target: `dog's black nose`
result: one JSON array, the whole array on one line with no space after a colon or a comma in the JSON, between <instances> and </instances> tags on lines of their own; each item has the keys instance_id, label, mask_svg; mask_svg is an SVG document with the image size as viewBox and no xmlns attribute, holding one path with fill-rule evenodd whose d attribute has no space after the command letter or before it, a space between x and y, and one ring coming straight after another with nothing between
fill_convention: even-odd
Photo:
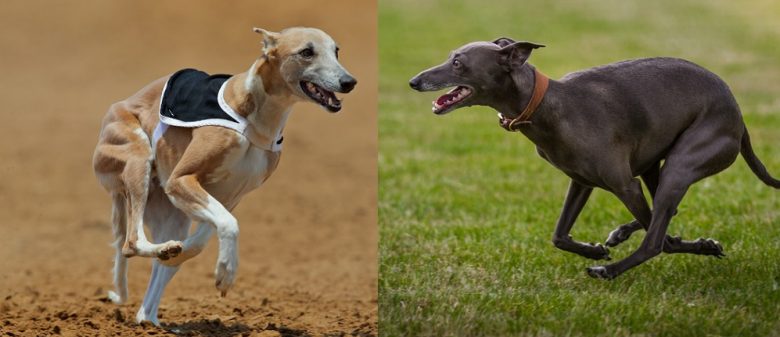
<instances>
[{"instance_id":1,"label":"dog's black nose","mask_svg":"<svg viewBox=\"0 0 780 337\"><path fill-rule=\"evenodd\" d=\"M409 82L410 87L415 90L420 90L420 89L421 82L418 77L414 77L416 78L412 78Z\"/></svg>"},{"instance_id":2,"label":"dog's black nose","mask_svg":"<svg viewBox=\"0 0 780 337\"><path fill-rule=\"evenodd\" d=\"M342 90L342 92L347 93L353 90L357 83L356 79L350 76L342 76L339 80L340 85Z\"/></svg>"}]
</instances>

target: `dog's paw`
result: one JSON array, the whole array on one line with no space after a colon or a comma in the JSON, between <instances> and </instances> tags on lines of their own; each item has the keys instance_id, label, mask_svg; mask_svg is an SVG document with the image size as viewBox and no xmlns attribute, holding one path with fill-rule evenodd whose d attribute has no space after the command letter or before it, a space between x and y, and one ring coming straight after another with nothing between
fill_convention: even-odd
<instances>
[{"instance_id":1,"label":"dog's paw","mask_svg":"<svg viewBox=\"0 0 780 337\"><path fill-rule=\"evenodd\" d=\"M136 323L140 324L142 325L151 323L152 324L159 327L160 323L157 317L151 313L146 311L144 307L142 305L142 308L141 306L136 314Z\"/></svg>"},{"instance_id":2,"label":"dog's paw","mask_svg":"<svg viewBox=\"0 0 780 337\"><path fill-rule=\"evenodd\" d=\"M611 260L610 253L609 249L603 245L599 243L590 243L590 247L584 256L591 259L598 260L607 260L607 261Z\"/></svg>"},{"instance_id":3,"label":"dog's paw","mask_svg":"<svg viewBox=\"0 0 780 337\"><path fill-rule=\"evenodd\" d=\"M589 276L594 278L610 280L614 278L616 276L609 273L609 272L605 266L595 266L593 267L588 267L586 270Z\"/></svg>"},{"instance_id":4,"label":"dog's paw","mask_svg":"<svg viewBox=\"0 0 780 337\"><path fill-rule=\"evenodd\" d=\"M215 287L219 290L222 297L226 296L227 292L232 286L234 282L237 268L237 259L231 259L223 260L218 260L215 272Z\"/></svg>"},{"instance_id":5,"label":"dog's paw","mask_svg":"<svg viewBox=\"0 0 780 337\"><path fill-rule=\"evenodd\" d=\"M631 230L624 225L617 228L609 233L608 237L605 243L607 247L614 247L625 241L629 239L633 232L633 230Z\"/></svg>"},{"instance_id":6,"label":"dog's paw","mask_svg":"<svg viewBox=\"0 0 780 337\"><path fill-rule=\"evenodd\" d=\"M170 259L179 255L183 251L183 246L182 242L178 241L169 241L162 245L164 245L157 254L157 258L164 261Z\"/></svg>"},{"instance_id":7,"label":"dog's paw","mask_svg":"<svg viewBox=\"0 0 780 337\"><path fill-rule=\"evenodd\" d=\"M721 258L725 256L722 245L716 240L708 238L707 239L703 238L700 238L695 241L700 246L699 254L704 255L709 255L713 256L717 258Z\"/></svg>"},{"instance_id":8,"label":"dog's paw","mask_svg":"<svg viewBox=\"0 0 780 337\"><path fill-rule=\"evenodd\" d=\"M124 304L125 300L120 295L113 291L108 291L107 297L112 303L117 304L119 305Z\"/></svg>"}]
</instances>

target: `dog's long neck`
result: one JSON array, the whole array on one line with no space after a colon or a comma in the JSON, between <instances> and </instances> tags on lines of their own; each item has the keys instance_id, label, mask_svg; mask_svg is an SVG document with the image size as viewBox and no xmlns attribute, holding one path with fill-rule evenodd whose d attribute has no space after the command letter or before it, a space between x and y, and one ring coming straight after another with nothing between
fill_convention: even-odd
<instances>
[{"instance_id":1,"label":"dog's long neck","mask_svg":"<svg viewBox=\"0 0 780 337\"><path fill-rule=\"evenodd\" d=\"M281 77L274 70L269 60L262 56L254 63L247 72L237 74L230 78L225 91L225 100L236 112L247 119L248 125L244 135L254 144L271 144L277 140L276 138L284 127L292 107L296 100Z\"/></svg>"},{"instance_id":2,"label":"dog's long neck","mask_svg":"<svg viewBox=\"0 0 780 337\"><path fill-rule=\"evenodd\" d=\"M509 76L504 79L505 83L499 86L502 90L495 91L488 105L500 112L506 117L512 119L517 118L530 101L533 93L534 83L534 67L528 64L512 71Z\"/></svg>"},{"instance_id":3,"label":"dog's long neck","mask_svg":"<svg viewBox=\"0 0 780 337\"><path fill-rule=\"evenodd\" d=\"M535 67L529 64L525 64L512 72L505 86L507 90L496 92L490 106L511 119L517 118L532 99L535 82ZM519 130L533 142L537 144L558 133L559 117L559 95L561 88L560 83L550 79L547 91L542 101L530 119L531 124L524 124Z\"/></svg>"}]
</instances>

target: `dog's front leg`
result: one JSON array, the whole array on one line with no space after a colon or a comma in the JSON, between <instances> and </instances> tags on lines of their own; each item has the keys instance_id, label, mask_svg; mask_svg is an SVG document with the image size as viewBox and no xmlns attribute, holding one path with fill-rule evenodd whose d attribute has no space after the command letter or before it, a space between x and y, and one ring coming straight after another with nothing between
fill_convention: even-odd
<instances>
[{"instance_id":1,"label":"dog's front leg","mask_svg":"<svg viewBox=\"0 0 780 337\"><path fill-rule=\"evenodd\" d=\"M239 232L237 220L221 203L203 189L195 174L180 176L172 176L166 185L166 193L176 207L180 209L195 221L208 223L216 229L219 242L219 251L215 274L217 289L221 291L221 295L225 296L227 292L234 282L238 264L238 236ZM209 231L204 237L211 236Z\"/></svg>"},{"instance_id":2,"label":"dog's front leg","mask_svg":"<svg viewBox=\"0 0 780 337\"><path fill-rule=\"evenodd\" d=\"M190 236L183 241L183 247L182 251L178 256L165 260L158 260L163 265L173 267L181 265L184 262L200 254L213 234L213 228L211 224L203 222L199 222L196 231Z\"/></svg>"},{"instance_id":3,"label":"dog's front leg","mask_svg":"<svg viewBox=\"0 0 780 337\"><path fill-rule=\"evenodd\" d=\"M587 244L574 241L569 234L576 219L589 197L592 191L592 187L585 186L572 180L569 187L560 217L557 223L553 239L553 243L557 248L574 253L592 259L604 259L609 260L609 250L601 244Z\"/></svg>"}]
</instances>

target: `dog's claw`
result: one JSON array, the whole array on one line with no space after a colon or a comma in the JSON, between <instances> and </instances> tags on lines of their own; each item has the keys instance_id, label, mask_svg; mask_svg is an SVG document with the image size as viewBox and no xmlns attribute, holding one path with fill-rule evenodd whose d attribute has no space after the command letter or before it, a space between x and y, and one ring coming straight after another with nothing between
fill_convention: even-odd
<instances>
[{"instance_id":1,"label":"dog's claw","mask_svg":"<svg viewBox=\"0 0 780 337\"><path fill-rule=\"evenodd\" d=\"M596 266L594 267L590 267L586 268L586 270L589 276L594 278L601 279L610 280L614 278L614 276L610 275L610 274L604 266Z\"/></svg>"},{"instance_id":2,"label":"dog's claw","mask_svg":"<svg viewBox=\"0 0 780 337\"><path fill-rule=\"evenodd\" d=\"M221 296L222 298L226 297L227 291L221 291Z\"/></svg>"},{"instance_id":3,"label":"dog's claw","mask_svg":"<svg viewBox=\"0 0 780 337\"><path fill-rule=\"evenodd\" d=\"M605 260L610 261L611 257L609 256L610 252L609 249L600 243L591 243L591 246L597 250L598 251L593 254L589 255L588 257L595 260Z\"/></svg>"},{"instance_id":4,"label":"dog's claw","mask_svg":"<svg viewBox=\"0 0 780 337\"><path fill-rule=\"evenodd\" d=\"M705 255L710 255L720 259L725 256L722 245L716 240L712 239L698 238L697 242L700 246L700 254Z\"/></svg>"},{"instance_id":5,"label":"dog's claw","mask_svg":"<svg viewBox=\"0 0 780 337\"><path fill-rule=\"evenodd\" d=\"M221 296L224 297L233 284L235 279L235 274L237 267L237 260L231 259L227 261L218 261L217 266L215 272L215 285L217 289L221 291Z\"/></svg>"}]
</instances>

